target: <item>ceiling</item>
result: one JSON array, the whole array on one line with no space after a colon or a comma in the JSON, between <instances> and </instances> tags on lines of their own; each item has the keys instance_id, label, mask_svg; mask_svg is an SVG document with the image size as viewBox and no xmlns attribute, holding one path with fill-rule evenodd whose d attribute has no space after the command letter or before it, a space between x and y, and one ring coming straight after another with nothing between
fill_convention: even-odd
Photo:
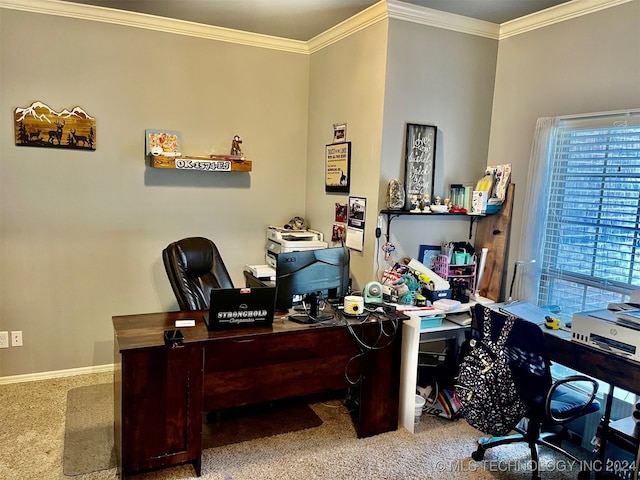
<instances>
[{"instance_id":1,"label":"ceiling","mask_svg":"<svg viewBox=\"0 0 640 480\"><path fill-rule=\"evenodd\" d=\"M378 2L378 0L74 0L70 3L78 3L154 15L164 17L296 40L307 41L352 16ZM403 0L407 3L499 24L564 3L570 0Z\"/></svg>"}]
</instances>

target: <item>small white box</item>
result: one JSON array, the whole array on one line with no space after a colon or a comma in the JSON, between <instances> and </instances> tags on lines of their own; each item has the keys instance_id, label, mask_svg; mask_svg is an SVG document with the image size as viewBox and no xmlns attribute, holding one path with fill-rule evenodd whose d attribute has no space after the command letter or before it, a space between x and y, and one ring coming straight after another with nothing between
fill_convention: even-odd
<instances>
[{"instance_id":1,"label":"small white box","mask_svg":"<svg viewBox=\"0 0 640 480\"><path fill-rule=\"evenodd\" d=\"M471 209L472 213L481 214L485 214L487 210L488 192L482 191L478 191L474 190L472 193L472 202Z\"/></svg>"},{"instance_id":2,"label":"small white box","mask_svg":"<svg viewBox=\"0 0 640 480\"><path fill-rule=\"evenodd\" d=\"M275 269L268 265L250 265L246 264L245 267L245 271L249 272L255 277L259 279L275 279L276 272Z\"/></svg>"}]
</instances>

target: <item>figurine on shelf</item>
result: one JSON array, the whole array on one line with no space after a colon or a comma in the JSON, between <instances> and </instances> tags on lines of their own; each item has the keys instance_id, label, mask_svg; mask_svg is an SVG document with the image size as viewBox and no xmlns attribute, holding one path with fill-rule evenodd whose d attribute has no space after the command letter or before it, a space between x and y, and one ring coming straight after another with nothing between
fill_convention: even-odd
<instances>
[{"instance_id":1,"label":"figurine on shelf","mask_svg":"<svg viewBox=\"0 0 640 480\"><path fill-rule=\"evenodd\" d=\"M410 207L410 211L416 213L417 213L421 212L418 201L418 199L417 195L413 194L411 197Z\"/></svg>"},{"instance_id":2,"label":"figurine on shelf","mask_svg":"<svg viewBox=\"0 0 640 480\"><path fill-rule=\"evenodd\" d=\"M230 154L233 155L242 156L242 152L241 147L242 142L241 138L237 135L235 135L232 141L232 145Z\"/></svg>"},{"instance_id":3,"label":"figurine on shelf","mask_svg":"<svg viewBox=\"0 0 640 480\"><path fill-rule=\"evenodd\" d=\"M429 213L431 212L430 207L430 201L429 194L425 193L426 194L423 194L422 208L422 212L425 213Z\"/></svg>"}]
</instances>

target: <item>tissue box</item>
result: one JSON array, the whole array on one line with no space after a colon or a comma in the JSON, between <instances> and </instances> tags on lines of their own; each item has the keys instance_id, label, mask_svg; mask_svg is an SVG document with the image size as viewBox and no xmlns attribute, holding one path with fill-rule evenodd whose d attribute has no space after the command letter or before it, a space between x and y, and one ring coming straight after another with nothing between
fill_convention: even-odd
<instances>
[{"instance_id":1,"label":"tissue box","mask_svg":"<svg viewBox=\"0 0 640 480\"><path fill-rule=\"evenodd\" d=\"M432 290L424 288L422 291L423 295L430 301L433 302L437 300L443 299L447 299L451 298L452 289L440 290Z\"/></svg>"}]
</instances>

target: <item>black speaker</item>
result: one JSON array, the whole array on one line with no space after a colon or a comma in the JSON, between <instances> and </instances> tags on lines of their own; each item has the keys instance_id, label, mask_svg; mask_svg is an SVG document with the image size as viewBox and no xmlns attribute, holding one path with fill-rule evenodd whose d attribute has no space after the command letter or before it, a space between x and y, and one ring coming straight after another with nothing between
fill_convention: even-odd
<instances>
[{"instance_id":1,"label":"black speaker","mask_svg":"<svg viewBox=\"0 0 640 480\"><path fill-rule=\"evenodd\" d=\"M365 287L363 294L364 302L370 304L383 304L383 299L382 286L379 282L373 281L368 283Z\"/></svg>"}]
</instances>

